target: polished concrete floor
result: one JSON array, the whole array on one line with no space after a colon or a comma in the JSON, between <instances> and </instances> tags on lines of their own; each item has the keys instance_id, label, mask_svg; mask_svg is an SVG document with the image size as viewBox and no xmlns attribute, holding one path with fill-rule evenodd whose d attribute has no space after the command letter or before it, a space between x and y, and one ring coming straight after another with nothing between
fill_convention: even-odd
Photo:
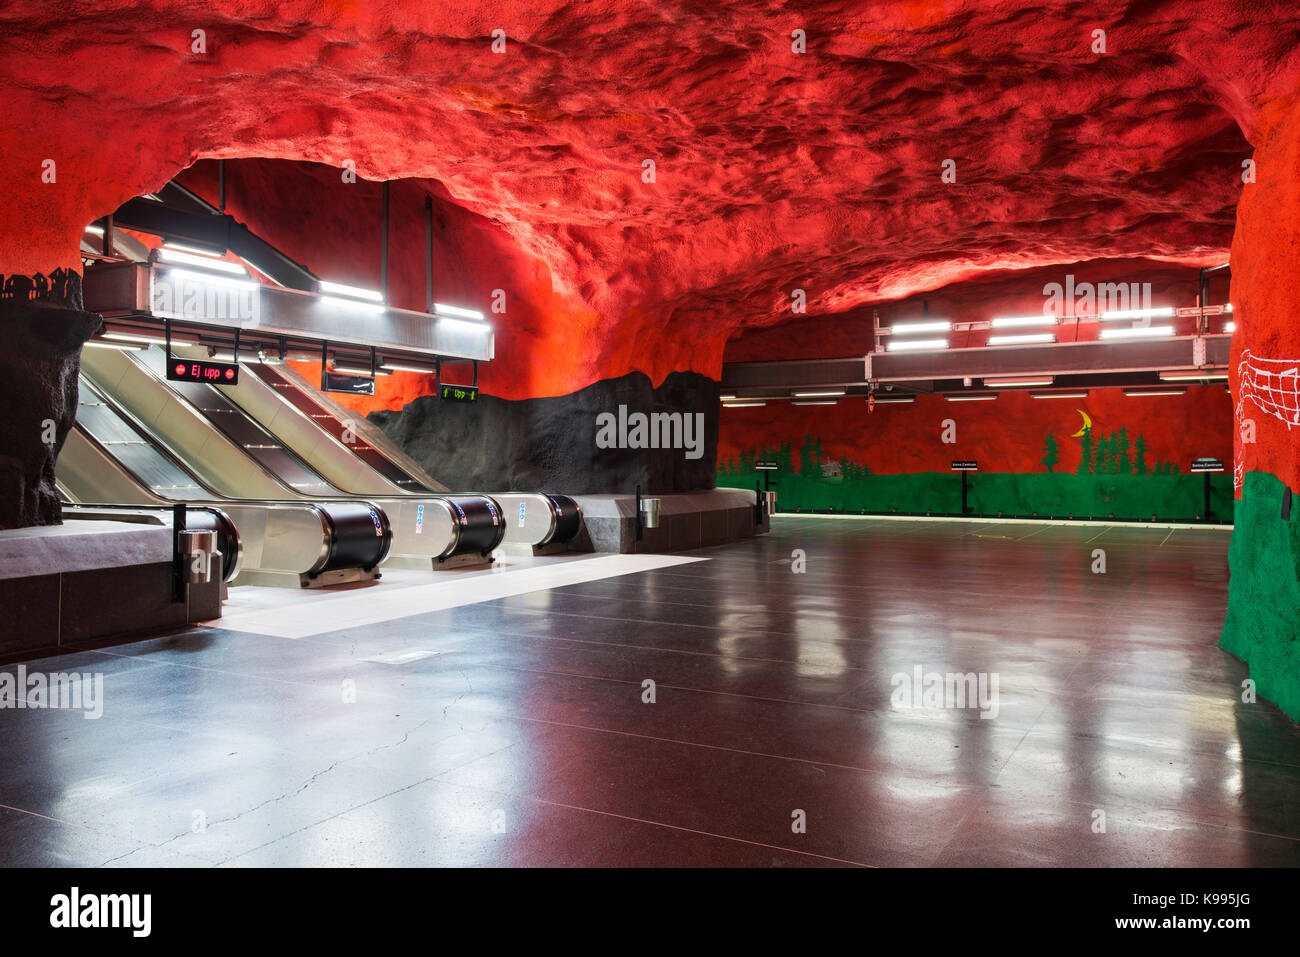
<instances>
[{"instance_id":1,"label":"polished concrete floor","mask_svg":"<svg viewBox=\"0 0 1300 957\"><path fill-rule=\"evenodd\" d=\"M233 595L229 623L27 664L28 668L104 674L104 717L90 721L74 710L0 710L0 862L9 865L756 865L760 866L1293 865L1300 863L1300 731L1271 705L1238 700L1246 667L1215 647L1225 605L1227 533L1219 530L840 519L778 516L770 537L678 556L701 561L593 566L578 577L524 582L467 604L401 575L371 590L377 621L356 614L359 595L286 594L282 630L267 625L267 591ZM984 674L998 681L997 708L904 707L897 690L916 670ZM310 610L325 598L340 601L338 618Z\"/></svg>"}]
</instances>

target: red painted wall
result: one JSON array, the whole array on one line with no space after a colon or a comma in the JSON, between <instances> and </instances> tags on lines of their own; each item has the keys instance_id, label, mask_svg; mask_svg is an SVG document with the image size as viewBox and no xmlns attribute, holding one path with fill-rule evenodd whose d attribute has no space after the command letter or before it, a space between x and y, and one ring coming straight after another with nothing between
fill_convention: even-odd
<instances>
[{"instance_id":1,"label":"red painted wall","mask_svg":"<svg viewBox=\"0 0 1300 957\"><path fill-rule=\"evenodd\" d=\"M825 455L836 461L843 458L866 465L877 474L949 470L953 459L976 459L982 472L1041 472L1044 438L1050 428L1060 445L1060 458L1053 471L1074 472L1079 463L1079 439L1070 437L1082 428L1085 412L1093 422L1094 435L1126 429L1131 444L1141 432L1146 442L1148 468L1158 461L1173 461L1186 473L1192 460L1205 455L1232 462L1232 403L1223 386L1192 386L1183 397L1127 397L1118 389L1094 389L1086 399L1035 399L1025 393L1004 392L994 401L951 402L939 396L923 396L911 405L878 404L872 413L861 398L843 398L834 406L793 406L786 402L772 402L762 407L722 409L718 461L789 441L797 451L809 433L820 440ZM945 444L940 440L946 418L956 422L956 444Z\"/></svg>"}]
</instances>

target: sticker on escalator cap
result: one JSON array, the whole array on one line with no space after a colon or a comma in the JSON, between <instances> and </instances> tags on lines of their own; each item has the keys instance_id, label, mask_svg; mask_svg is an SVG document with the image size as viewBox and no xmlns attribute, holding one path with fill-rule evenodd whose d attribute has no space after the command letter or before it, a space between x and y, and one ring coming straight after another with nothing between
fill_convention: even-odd
<instances>
[{"instance_id":1,"label":"sticker on escalator cap","mask_svg":"<svg viewBox=\"0 0 1300 957\"><path fill-rule=\"evenodd\" d=\"M415 534L421 534L425 506L421 503L417 508L417 514L415 528Z\"/></svg>"},{"instance_id":2,"label":"sticker on escalator cap","mask_svg":"<svg viewBox=\"0 0 1300 957\"><path fill-rule=\"evenodd\" d=\"M522 528L525 526L526 516L526 502L521 501L519 505L519 510L518 527Z\"/></svg>"},{"instance_id":3,"label":"sticker on escalator cap","mask_svg":"<svg viewBox=\"0 0 1300 957\"><path fill-rule=\"evenodd\" d=\"M369 512L375 527L377 537L382 537L383 533L382 524L378 514L374 509L370 509Z\"/></svg>"}]
</instances>

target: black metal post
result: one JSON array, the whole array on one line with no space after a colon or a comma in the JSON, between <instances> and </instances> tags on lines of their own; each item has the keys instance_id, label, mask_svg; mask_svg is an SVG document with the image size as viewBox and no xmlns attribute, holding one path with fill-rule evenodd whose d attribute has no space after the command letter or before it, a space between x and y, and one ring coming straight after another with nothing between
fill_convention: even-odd
<instances>
[{"instance_id":1,"label":"black metal post","mask_svg":"<svg viewBox=\"0 0 1300 957\"><path fill-rule=\"evenodd\" d=\"M388 300L388 244L390 191L389 184L386 180L381 186L381 226L380 249L380 269L381 293L386 304Z\"/></svg>"},{"instance_id":2,"label":"black metal post","mask_svg":"<svg viewBox=\"0 0 1300 957\"><path fill-rule=\"evenodd\" d=\"M638 483L635 490L635 498L636 540L641 541L643 533L641 514L641 487Z\"/></svg>"},{"instance_id":3,"label":"black metal post","mask_svg":"<svg viewBox=\"0 0 1300 957\"><path fill-rule=\"evenodd\" d=\"M1211 504L1211 472L1204 472L1204 505L1203 520L1207 523L1211 521L1211 516L1210 512Z\"/></svg>"},{"instance_id":4,"label":"black metal post","mask_svg":"<svg viewBox=\"0 0 1300 957\"><path fill-rule=\"evenodd\" d=\"M218 211L224 215L226 205L226 191L225 160L218 160Z\"/></svg>"},{"instance_id":5,"label":"black metal post","mask_svg":"<svg viewBox=\"0 0 1300 957\"><path fill-rule=\"evenodd\" d=\"M173 600L180 603L185 599L184 576L184 567L185 557L181 552L181 533L185 530L186 520L186 504L178 503L173 506Z\"/></svg>"},{"instance_id":6,"label":"black metal post","mask_svg":"<svg viewBox=\"0 0 1300 957\"><path fill-rule=\"evenodd\" d=\"M426 288L425 311L432 312L434 299L433 294L433 254L432 250L433 244L433 202L431 196L426 195L424 208L425 216L425 232Z\"/></svg>"},{"instance_id":7,"label":"black metal post","mask_svg":"<svg viewBox=\"0 0 1300 957\"><path fill-rule=\"evenodd\" d=\"M969 472L964 469L961 472L962 478L961 501L961 514L964 516L968 511L967 503L968 489L968 478Z\"/></svg>"},{"instance_id":8,"label":"black metal post","mask_svg":"<svg viewBox=\"0 0 1300 957\"><path fill-rule=\"evenodd\" d=\"M328 345L328 340L323 340L321 344L321 391L328 391L327 387Z\"/></svg>"},{"instance_id":9,"label":"black metal post","mask_svg":"<svg viewBox=\"0 0 1300 957\"><path fill-rule=\"evenodd\" d=\"M101 250L103 255L110 256L114 254L113 238L114 224L114 216L110 214L104 218L103 234L101 244Z\"/></svg>"}]
</instances>

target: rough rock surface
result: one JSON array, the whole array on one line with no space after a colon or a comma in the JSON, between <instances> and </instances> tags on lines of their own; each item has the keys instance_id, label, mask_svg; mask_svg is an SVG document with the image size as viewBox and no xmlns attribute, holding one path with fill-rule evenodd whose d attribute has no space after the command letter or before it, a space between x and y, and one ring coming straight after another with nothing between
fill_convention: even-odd
<instances>
[{"instance_id":1,"label":"rough rock surface","mask_svg":"<svg viewBox=\"0 0 1300 957\"><path fill-rule=\"evenodd\" d=\"M569 395L513 401L487 395L473 403L444 401L432 396L419 397L399 412L377 411L369 416L434 478L457 491L556 491L568 494L630 492L640 483L644 494L678 492L715 487L718 416L717 382L694 373L672 373L657 388L640 372L615 379L603 380ZM661 412L703 415L702 457L690 460L683 449L600 448L597 444L597 417L605 412L618 416L620 404L631 414Z\"/></svg>"},{"instance_id":2,"label":"rough rock surface","mask_svg":"<svg viewBox=\"0 0 1300 957\"><path fill-rule=\"evenodd\" d=\"M80 276L58 270L47 283L45 277L7 276L0 296L0 392L0 492L0 529L61 523L61 508L55 484L55 462L77 411L77 384L81 344L99 329L101 317L82 311Z\"/></svg>"},{"instance_id":3,"label":"rough rock surface","mask_svg":"<svg viewBox=\"0 0 1300 957\"><path fill-rule=\"evenodd\" d=\"M27 273L75 263L80 228L202 157L266 156L354 166L364 179L435 179L453 202L496 223L543 265L567 310L553 310L545 333L570 355L558 393L638 368L658 383L671 370L716 374L729 333L782 320L794 288L805 289L813 316L910 294L987 271L1109 257L1153 256L1191 264L1220 259L1229 244L1243 161L1262 128L1292 106L1300 70L1300 29L1291 0L1199 0L1170 4L910 0L789 6L776 0L722 0L716 3L458 4L229 0L198 6L115 0L73 7L18 0L0 10L0 89L6 105L0 159L9 179L0 228L26 242L5 247L0 269ZM941 164L955 161L956 183L941 182ZM792 52L794 30L806 31L806 53ZM40 179L47 158L58 167L55 184ZM505 53L493 53L491 33L507 35ZM654 183L642 181L646 160L656 163ZM1105 30L1106 53L1095 52L1096 30Z\"/></svg>"}]
</instances>

